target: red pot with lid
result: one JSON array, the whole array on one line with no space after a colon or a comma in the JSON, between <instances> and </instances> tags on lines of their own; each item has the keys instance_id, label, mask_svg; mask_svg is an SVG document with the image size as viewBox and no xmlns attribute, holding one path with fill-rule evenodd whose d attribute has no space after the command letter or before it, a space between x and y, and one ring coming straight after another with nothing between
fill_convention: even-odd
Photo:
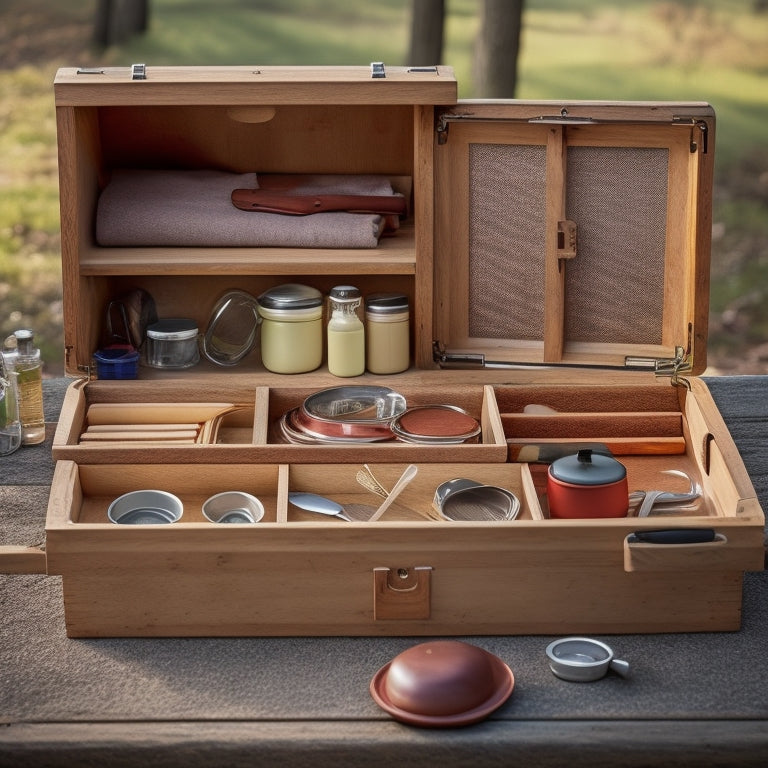
<instances>
[{"instance_id":1,"label":"red pot with lid","mask_svg":"<svg viewBox=\"0 0 768 768\"><path fill-rule=\"evenodd\" d=\"M611 456L588 449L584 449L573 455L558 459L549 466L547 478L547 490L550 518L615 518L627 516L629 503L627 475L625 466Z\"/></svg>"}]
</instances>

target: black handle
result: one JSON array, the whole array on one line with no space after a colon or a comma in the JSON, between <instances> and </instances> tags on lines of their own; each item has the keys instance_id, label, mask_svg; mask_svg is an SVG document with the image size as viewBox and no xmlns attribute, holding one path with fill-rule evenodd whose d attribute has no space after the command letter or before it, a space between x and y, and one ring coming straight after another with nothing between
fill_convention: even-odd
<instances>
[{"instance_id":1,"label":"black handle","mask_svg":"<svg viewBox=\"0 0 768 768\"><path fill-rule=\"evenodd\" d=\"M644 543L665 544L685 544L706 543L714 541L716 535L714 529L665 529L663 530L658 530L636 531L630 539Z\"/></svg>"}]
</instances>

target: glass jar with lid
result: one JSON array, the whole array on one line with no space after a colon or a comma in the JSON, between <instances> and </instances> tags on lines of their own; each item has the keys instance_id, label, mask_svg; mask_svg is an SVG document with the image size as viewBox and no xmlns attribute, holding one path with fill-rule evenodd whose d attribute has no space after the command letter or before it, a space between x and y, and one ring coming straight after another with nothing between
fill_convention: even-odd
<instances>
[{"instance_id":1,"label":"glass jar with lid","mask_svg":"<svg viewBox=\"0 0 768 768\"><path fill-rule=\"evenodd\" d=\"M261 350L262 362L267 370L277 373L291 374L313 371L321 365L323 348L322 307L323 301L322 292L312 287L295 283L287 283L269 289L257 297L258 311L262 319L261 328Z\"/></svg>"},{"instance_id":2,"label":"glass jar with lid","mask_svg":"<svg viewBox=\"0 0 768 768\"><path fill-rule=\"evenodd\" d=\"M196 321L185 318L164 318L146 327L146 340L143 347L143 362L150 367L168 369L182 369L191 367L199 363L198 327Z\"/></svg>"},{"instance_id":3,"label":"glass jar with lid","mask_svg":"<svg viewBox=\"0 0 768 768\"><path fill-rule=\"evenodd\" d=\"M366 339L366 366L369 372L376 374L391 374L405 371L410 365L409 318L409 305L407 296L399 293L380 293L367 296L365 301Z\"/></svg>"}]
</instances>

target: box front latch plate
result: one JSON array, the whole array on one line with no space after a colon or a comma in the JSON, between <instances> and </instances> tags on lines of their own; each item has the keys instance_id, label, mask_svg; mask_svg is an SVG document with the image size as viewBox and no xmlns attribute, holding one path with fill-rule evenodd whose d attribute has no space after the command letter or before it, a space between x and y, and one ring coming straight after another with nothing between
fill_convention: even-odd
<instances>
[{"instance_id":1,"label":"box front latch plate","mask_svg":"<svg viewBox=\"0 0 768 768\"><path fill-rule=\"evenodd\" d=\"M430 603L431 567L426 566L407 568L398 568L378 567L373 569L374 579L374 620L410 620L430 618Z\"/></svg>"}]
</instances>

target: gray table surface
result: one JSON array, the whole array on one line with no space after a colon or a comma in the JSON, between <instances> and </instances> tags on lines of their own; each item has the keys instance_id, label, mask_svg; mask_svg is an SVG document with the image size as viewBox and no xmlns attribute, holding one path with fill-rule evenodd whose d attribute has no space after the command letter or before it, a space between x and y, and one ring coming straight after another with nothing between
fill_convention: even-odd
<instances>
[{"instance_id":1,"label":"gray table surface","mask_svg":"<svg viewBox=\"0 0 768 768\"><path fill-rule=\"evenodd\" d=\"M551 675L543 651L551 638L540 636L464 637L500 656L515 672L516 688L510 699L484 722L464 728L429 730L398 724L375 705L368 692L369 680L381 665L423 638L264 638L68 639L65 634L60 579L43 575L0 576L0 766L284 766L502 766L763 766L768 764L768 574L744 574L743 627L739 632L600 636L633 665L633 674L627 681L612 675L592 684L566 683ZM36 544L42 540L51 473L50 441L66 381L49 379L45 384L48 442L43 446L22 448L11 457L0 458L0 518L3 544ZM737 444L764 509L768 509L768 377L707 378L707 382Z\"/></svg>"}]
</instances>

